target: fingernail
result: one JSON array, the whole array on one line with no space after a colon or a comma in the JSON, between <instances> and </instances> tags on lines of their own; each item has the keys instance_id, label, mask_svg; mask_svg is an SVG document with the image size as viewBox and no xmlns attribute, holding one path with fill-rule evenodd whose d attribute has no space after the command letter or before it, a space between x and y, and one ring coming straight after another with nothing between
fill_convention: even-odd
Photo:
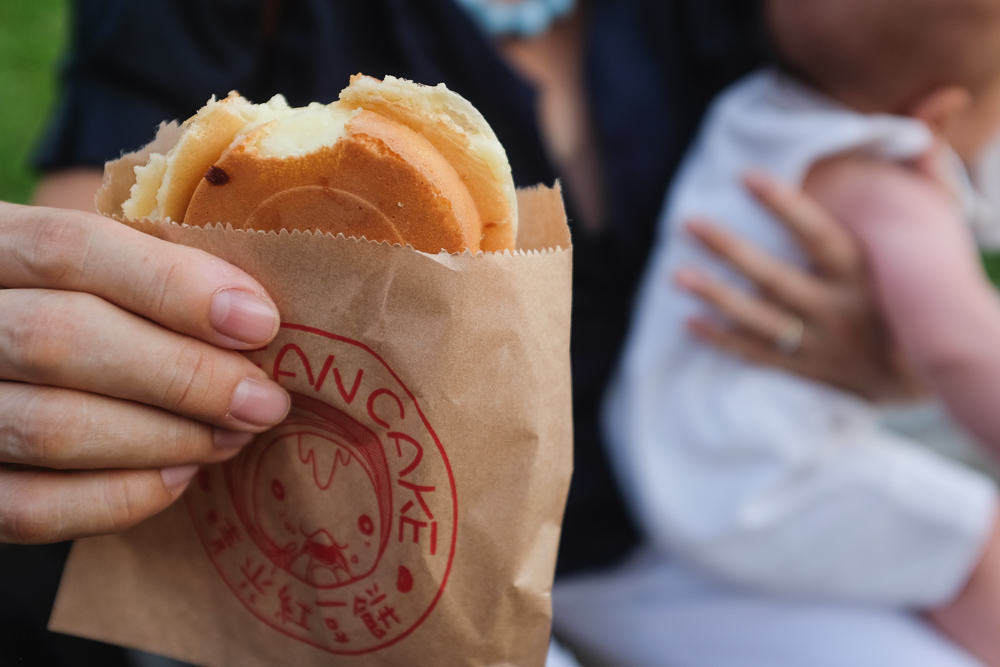
<instances>
[{"instance_id":1,"label":"fingernail","mask_svg":"<svg viewBox=\"0 0 1000 667\"><path fill-rule=\"evenodd\" d=\"M272 383L246 377L237 387L232 399L229 413L232 417L250 424L262 426L268 426L279 423L287 413L290 407L290 400L288 394L277 385Z\"/></svg>"},{"instance_id":2,"label":"fingernail","mask_svg":"<svg viewBox=\"0 0 1000 667\"><path fill-rule=\"evenodd\" d=\"M168 490L173 491L185 484L191 479L198 470L199 466L191 464L165 468L161 469L161 475L164 483Z\"/></svg>"},{"instance_id":3,"label":"fingernail","mask_svg":"<svg viewBox=\"0 0 1000 667\"><path fill-rule=\"evenodd\" d=\"M213 435L214 444L216 448L226 450L242 448L250 443L254 438L256 434L220 428L215 428Z\"/></svg>"},{"instance_id":4,"label":"fingernail","mask_svg":"<svg viewBox=\"0 0 1000 667\"><path fill-rule=\"evenodd\" d=\"M218 292L213 298L210 310L210 322L217 332L245 343L258 344L266 342L272 335L278 324L278 314L272 305L260 297L242 290L232 289Z\"/></svg>"}]
</instances>

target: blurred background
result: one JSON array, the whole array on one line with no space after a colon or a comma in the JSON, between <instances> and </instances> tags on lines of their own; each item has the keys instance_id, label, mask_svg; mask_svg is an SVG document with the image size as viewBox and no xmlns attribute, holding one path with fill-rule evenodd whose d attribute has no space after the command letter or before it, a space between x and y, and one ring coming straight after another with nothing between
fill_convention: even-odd
<instances>
[{"instance_id":1,"label":"blurred background","mask_svg":"<svg viewBox=\"0 0 1000 667\"><path fill-rule=\"evenodd\" d=\"M69 0L0 0L0 200L26 204L37 176L29 166L30 155L55 101L59 61L69 34Z\"/></svg>"},{"instance_id":2,"label":"blurred background","mask_svg":"<svg viewBox=\"0 0 1000 667\"><path fill-rule=\"evenodd\" d=\"M70 0L0 0L0 201L28 203L37 177L30 165L32 153L55 104L60 63L70 34ZM891 411L886 418L893 428L926 443L930 446L1000 477L1000 469L952 425L938 405L920 405ZM986 268L995 284L1000 280L1000 252L990 251L983 254ZM145 654L134 653L130 656L133 664L150 666L171 664Z\"/></svg>"}]
</instances>

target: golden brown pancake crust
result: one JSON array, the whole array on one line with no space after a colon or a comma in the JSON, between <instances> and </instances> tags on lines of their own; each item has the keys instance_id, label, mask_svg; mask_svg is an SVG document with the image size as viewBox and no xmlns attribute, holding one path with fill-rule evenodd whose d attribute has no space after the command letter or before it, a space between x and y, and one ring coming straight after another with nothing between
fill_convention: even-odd
<instances>
[{"instance_id":1,"label":"golden brown pancake crust","mask_svg":"<svg viewBox=\"0 0 1000 667\"><path fill-rule=\"evenodd\" d=\"M455 132L442 120L423 116L414 108L372 96L352 95L349 87L341 95L348 103L357 105L403 124L427 138L432 144L456 169L475 201L483 227L480 248L486 251L495 251L514 248L516 231L511 221L512 216L511 205L489 167L470 147L469 138Z\"/></svg>"},{"instance_id":2,"label":"golden brown pancake crust","mask_svg":"<svg viewBox=\"0 0 1000 667\"><path fill-rule=\"evenodd\" d=\"M275 231L281 228L319 231L411 244L415 249L432 253L480 250L481 224L473 198L452 165L424 138L404 125L369 111L361 111L347 123L345 135L335 144L300 156L270 157L259 154L257 143L269 129L265 124L226 151L199 184L187 208L184 223L196 225L225 221L241 228Z\"/></svg>"}]
</instances>

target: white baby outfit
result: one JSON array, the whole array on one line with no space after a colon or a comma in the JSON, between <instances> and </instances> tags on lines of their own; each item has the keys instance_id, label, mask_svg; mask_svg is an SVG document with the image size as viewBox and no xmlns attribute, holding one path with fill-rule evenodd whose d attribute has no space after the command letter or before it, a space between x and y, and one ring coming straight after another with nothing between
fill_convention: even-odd
<instances>
[{"instance_id":1,"label":"white baby outfit","mask_svg":"<svg viewBox=\"0 0 1000 667\"><path fill-rule=\"evenodd\" d=\"M793 237L744 189L742 175L759 167L789 183L801 184L810 167L823 158L853 150L900 162L921 155L932 145L932 135L921 122L897 116L858 114L776 72L765 69L739 82L718 98L669 195L619 374L606 404L605 425L620 485L648 541L641 553L612 572L580 578L556 587L556 626L568 637L621 665L769 665L927 665L955 667L978 664L905 610L942 603L959 591L980 554L996 517L997 493L992 480L882 429L877 408L842 392L786 373L741 361L695 339L684 324L693 316L711 316L709 308L674 285L674 274L683 266L694 266L730 284L747 287L745 281L697 245L683 230L683 221L707 217L775 257L803 267L807 261Z\"/></svg>"}]
</instances>

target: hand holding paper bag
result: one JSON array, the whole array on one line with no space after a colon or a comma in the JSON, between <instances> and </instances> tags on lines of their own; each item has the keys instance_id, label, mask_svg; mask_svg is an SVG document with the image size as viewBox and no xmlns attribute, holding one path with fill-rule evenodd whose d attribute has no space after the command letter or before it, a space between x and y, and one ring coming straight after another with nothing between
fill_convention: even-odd
<instances>
[{"instance_id":1,"label":"hand holding paper bag","mask_svg":"<svg viewBox=\"0 0 1000 667\"><path fill-rule=\"evenodd\" d=\"M181 494L197 465L230 458L257 433L281 420L288 408L287 394L242 356L230 351L259 347L276 335L277 311L264 289L244 272L207 253L159 241L97 215L0 203L0 286L0 357L0 463L17 465L0 466L0 542L39 543L122 530L162 510Z\"/></svg>"},{"instance_id":2,"label":"hand holding paper bag","mask_svg":"<svg viewBox=\"0 0 1000 667\"><path fill-rule=\"evenodd\" d=\"M569 325L571 256L568 232L559 191L542 188L519 193L520 223L515 251L432 255L406 247L305 231L246 231L216 223L193 228L159 220L125 222L152 235L205 250L249 271L266 287L282 314L282 329L271 343L246 353L249 360L290 391L293 407L287 421L257 438L239 457L201 470L182 501L154 519L120 535L81 541L73 548L52 620L53 629L135 646L209 666L324 665L542 665L546 656L551 612L549 596L571 464ZM98 202L104 212L116 212L129 195L134 164L148 164L150 153L168 154L177 131L166 126L153 146L108 167L108 185Z\"/></svg>"}]
</instances>

